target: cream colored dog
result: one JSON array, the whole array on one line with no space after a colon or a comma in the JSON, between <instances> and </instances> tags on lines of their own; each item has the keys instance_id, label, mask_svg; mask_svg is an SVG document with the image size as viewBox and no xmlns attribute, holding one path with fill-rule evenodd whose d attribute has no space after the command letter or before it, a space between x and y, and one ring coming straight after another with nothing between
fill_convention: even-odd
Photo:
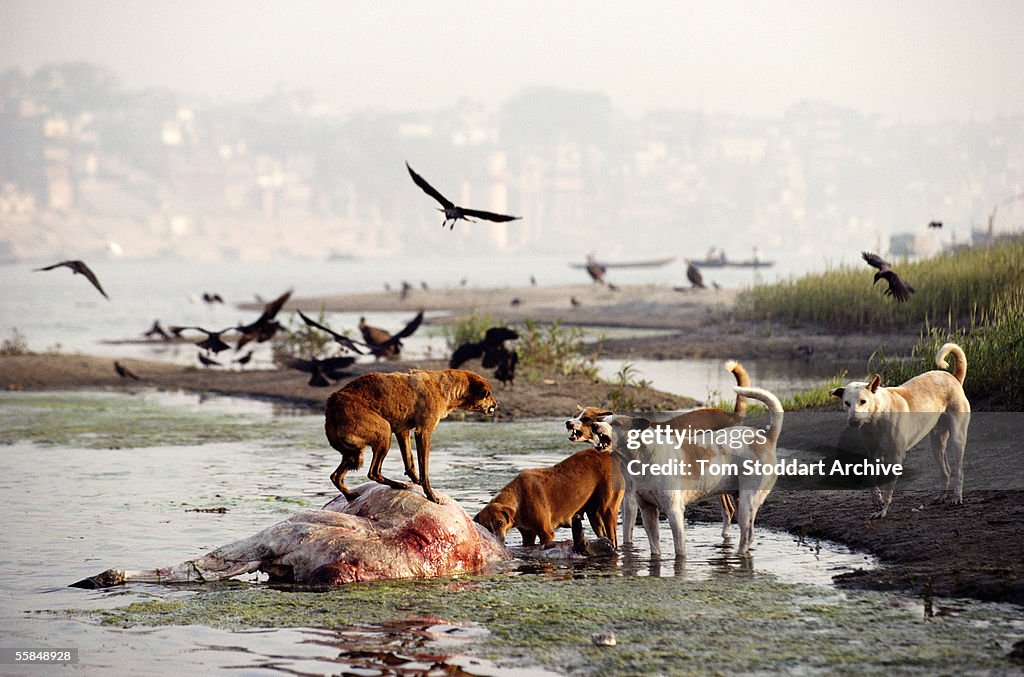
<instances>
[{"instance_id":1,"label":"cream colored dog","mask_svg":"<svg viewBox=\"0 0 1024 677\"><path fill-rule=\"evenodd\" d=\"M709 430L729 427L742 424L747 410L746 398L738 394L732 412L711 408L703 408L684 412L664 424L679 430ZM577 405L576 416L565 423L570 441L597 444L597 438L592 429L592 424L611 416L613 412L593 406L584 407ZM622 503L623 544L633 543L633 533L638 507L628 492ZM729 494L720 494L722 521L722 536L726 537L736 511L733 496ZM740 362L730 360L724 363L725 370L733 374L738 386L745 388L750 386L750 376Z\"/></svg>"},{"instance_id":2,"label":"cream colored dog","mask_svg":"<svg viewBox=\"0 0 1024 677\"><path fill-rule=\"evenodd\" d=\"M944 479L944 486L941 498L957 504L963 503L963 463L971 408L962 386L966 376L967 362L963 351L957 344L947 343L939 349L935 359L938 369L915 376L898 387L880 387L880 375L875 375L870 382L853 382L832 391L832 395L842 400L850 426L858 428L866 450L885 462L902 464L908 451L929 434L932 450ZM896 478L885 481L885 491L876 485L873 495L877 510L871 515L872 519L885 518L892 500ZM955 359L954 373L947 372L946 356L952 353ZM951 454L956 478L951 475L949 458Z\"/></svg>"},{"instance_id":3,"label":"cream colored dog","mask_svg":"<svg viewBox=\"0 0 1024 677\"><path fill-rule=\"evenodd\" d=\"M767 405L771 419L769 429L765 431L746 426L734 426L712 430L697 431L684 442L661 441L647 442L644 438L657 437L655 432L672 429L653 425L643 417L613 416L591 424L597 439L596 449L613 454L618 459L625 482L626 495L638 505L653 557L661 555L658 527L659 510L667 515L672 531L676 557L685 556L684 513L686 504L710 495L736 492L738 496L736 516L740 527L739 553L747 554L751 545L756 514L775 484L776 474L769 472L746 472L748 461L774 465L776 461L776 447L783 420L783 407L774 395L762 389L736 387L735 391L742 396L757 399Z\"/></svg>"}]
</instances>

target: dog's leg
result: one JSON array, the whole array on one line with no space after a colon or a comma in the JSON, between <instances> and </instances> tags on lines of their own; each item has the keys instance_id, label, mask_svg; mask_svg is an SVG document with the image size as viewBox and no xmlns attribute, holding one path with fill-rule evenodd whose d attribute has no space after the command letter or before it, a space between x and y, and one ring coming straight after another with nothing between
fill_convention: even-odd
<instances>
[{"instance_id":1,"label":"dog's leg","mask_svg":"<svg viewBox=\"0 0 1024 677\"><path fill-rule=\"evenodd\" d=\"M377 438L372 442L371 446L373 453L368 473L368 478L375 482L389 486L398 489L408 489L411 485L407 483L397 481L384 477L381 473L383 462L389 450L391 434L390 427L385 430L379 431Z\"/></svg>"},{"instance_id":2,"label":"dog's leg","mask_svg":"<svg viewBox=\"0 0 1024 677\"><path fill-rule=\"evenodd\" d=\"M605 532L604 537L608 538L611 542L613 547L618 550L618 542L616 528L617 510L612 503L612 507L606 506L598 513L602 522L605 527Z\"/></svg>"},{"instance_id":3,"label":"dog's leg","mask_svg":"<svg viewBox=\"0 0 1024 677\"><path fill-rule=\"evenodd\" d=\"M888 510L891 505L896 482L896 478L894 477L883 482L881 487L876 486L874 490L875 494L875 503L880 509L870 515L870 519L881 519L886 517Z\"/></svg>"},{"instance_id":4,"label":"dog's leg","mask_svg":"<svg viewBox=\"0 0 1024 677\"><path fill-rule=\"evenodd\" d=\"M770 488L741 492L737 508L737 520L740 526L740 540L738 554L742 556L748 556L753 539L753 530L757 512L771 491Z\"/></svg>"},{"instance_id":5,"label":"dog's leg","mask_svg":"<svg viewBox=\"0 0 1024 677\"><path fill-rule=\"evenodd\" d=\"M430 447L430 431L417 430L415 434L420 480L420 484L426 497L432 502L440 504L441 502L434 493L430 485L428 475L428 467Z\"/></svg>"},{"instance_id":6,"label":"dog's leg","mask_svg":"<svg viewBox=\"0 0 1024 677\"><path fill-rule=\"evenodd\" d=\"M930 432L929 439L932 451L938 465L942 478L942 490L936 502L941 502L946 501L949 497L951 477L950 467L947 458L947 447L950 436L950 431L946 429L941 430L937 428Z\"/></svg>"},{"instance_id":7,"label":"dog's leg","mask_svg":"<svg viewBox=\"0 0 1024 677\"><path fill-rule=\"evenodd\" d=\"M347 500L352 501L357 497L357 494L349 489L344 483L344 479L349 469L354 469L350 467L350 462L344 458L335 471L331 474L330 478L332 482L341 493L345 496Z\"/></svg>"},{"instance_id":8,"label":"dog's leg","mask_svg":"<svg viewBox=\"0 0 1024 677\"><path fill-rule=\"evenodd\" d=\"M523 546L531 546L535 545L536 541L536 534L531 531L525 530L520 528L519 530L522 538L522 542Z\"/></svg>"},{"instance_id":9,"label":"dog's leg","mask_svg":"<svg viewBox=\"0 0 1024 677\"><path fill-rule=\"evenodd\" d=\"M608 538L608 531L607 526L600 512L595 508L589 508L584 511L587 517L595 536ZM581 516L580 518L582 524L582 513L577 514Z\"/></svg>"},{"instance_id":10,"label":"dog's leg","mask_svg":"<svg viewBox=\"0 0 1024 677\"><path fill-rule=\"evenodd\" d=\"M591 554L588 542L585 536L582 521L582 513L577 513L572 518L571 523L571 527L573 543L573 552L580 555L588 556ZM594 529L593 520L591 524Z\"/></svg>"},{"instance_id":11,"label":"dog's leg","mask_svg":"<svg viewBox=\"0 0 1024 677\"><path fill-rule=\"evenodd\" d=\"M644 529L648 538L651 555L654 558L660 558L661 554L658 518L659 518L659 510L657 506L649 503L643 502L639 507Z\"/></svg>"},{"instance_id":12,"label":"dog's leg","mask_svg":"<svg viewBox=\"0 0 1024 677\"><path fill-rule=\"evenodd\" d=\"M963 504L964 458L966 447L967 435L970 422L970 411L951 413L951 418L949 447L953 457L955 474L953 494L950 500L953 505Z\"/></svg>"},{"instance_id":13,"label":"dog's leg","mask_svg":"<svg viewBox=\"0 0 1024 677\"><path fill-rule=\"evenodd\" d=\"M418 484L419 480L411 450L409 432L403 431L395 434L401 454L406 474L413 484Z\"/></svg>"},{"instance_id":14,"label":"dog's leg","mask_svg":"<svg viewBox=\"0 0 1024 677\"><path fill-rule=\"evenodd\" d=\"M636 521L638 507L636 494L627 488L621 503L623 544L633 544L633 533Z\"/></svg>"},{"instance_id":15,"label":"dog's leg","mask_svg":"<svg viewBox=\"0 0 1024 677\"><path fill-rule=\"evenodd\" d=\"M683 492L673 491L672 504L667 513L668 520L672 531L675 556L678 558L685 557L685 521L684 517L685 507L681 497L675 496Z\"/></svg>"},{"instance_id":16,"label":"dog's leg","mask_svg":"<svg viewBox=\"0 0 1024 677\"><path fill-rule=\"evenodd\" d=\"M723 520L722 537L726 538L736 511L734 503L731 496L727 494L721 494L720 496L722 507L721 511Z\"/></svg>"}]
</instances>

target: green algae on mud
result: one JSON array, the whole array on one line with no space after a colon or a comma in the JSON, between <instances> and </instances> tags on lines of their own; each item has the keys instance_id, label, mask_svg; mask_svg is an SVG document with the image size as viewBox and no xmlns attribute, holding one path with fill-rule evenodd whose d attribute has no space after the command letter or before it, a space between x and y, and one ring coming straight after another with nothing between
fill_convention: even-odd
<instances>
[{"instance_id":1,"label":"green algae on mud","mask_svg":"<svg viewBox=\"0 0 1024 677\"><path fill-rule=\"evenodd\" d=\"M828 588L780 583L771 576L736 571L699 581L671 578L618 576L611 572L554 567L544 575L505 573L490 576L355 584L324 590L286 589L261 585L194 588L192 595L133 603L126 607L100 611L72 611L71 615L96 617L103 625L125 627L197 624L228 629L303 627L339 630L382 625L412 618L439 618L448 623L478 626L488 631L458 650L511 667L537 666L572 673L631 673L696 674L777 671L795 668L864 674L889 672L897 665L903 673L931 674L969 670L1011 673L1015 668L1003 658L1020 632L1020 614L1002 606L965 603L956 615L925 620L920 609L900 598L873 593L844 593ZM618 638L616 647L595 647L590 639L595 633L611 631Z\"/></svg>"},{"instance_id":2,"label":"green algae on mud","mask_svg":"<svg viewBox=\"0 0 1024 677\"><path fill-rule=\"evenodd\" d=\"M0 407L5 415L0 429L0 445L24 441L47 445L92 448L139 448L153 446L197 445L211 442L242 441L265 438L272 432L279 438L285 429L271 420L253 415L197 411L180 407L171 407L144 396L127 397L120 393L36 393L0 392Z\"/></svg>"}]
</instances>

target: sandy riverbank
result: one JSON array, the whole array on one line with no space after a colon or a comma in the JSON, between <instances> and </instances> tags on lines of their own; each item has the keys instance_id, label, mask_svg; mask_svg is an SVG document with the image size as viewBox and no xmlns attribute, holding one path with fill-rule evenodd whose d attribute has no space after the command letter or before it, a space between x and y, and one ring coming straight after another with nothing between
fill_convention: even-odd
<instances>
[{"instance_id":1,"label":"sandy riverbank","mask_svg":"<svg viewBox=\"0 0 1024 677\"><path fill-rule=\"evenodd\" d=\"M667 359L693 358L746 359L775 359L804 358L809 347L815 357L835 360L866 359L881 345L889 351L909 350L918 337L911 333L837 333L814 327L794 327L776 323L735 321L731 314L737 290L677 288L648 285L623 285L614 291L600 285L529 286L501 288L457 288L413 290L404 301L396 291L314 297L292 298L286 308L314 312L414 312L420 309L450 312L448 316L434 322L447 322L474 312L489 317L496 323L520 324L527 320L585 327L605 327L665 330L663 335L620 338L604 341L601 354L608 357ZM256 311L257 304L246 304L241 307Z\"/></svg>"}]
</instances>

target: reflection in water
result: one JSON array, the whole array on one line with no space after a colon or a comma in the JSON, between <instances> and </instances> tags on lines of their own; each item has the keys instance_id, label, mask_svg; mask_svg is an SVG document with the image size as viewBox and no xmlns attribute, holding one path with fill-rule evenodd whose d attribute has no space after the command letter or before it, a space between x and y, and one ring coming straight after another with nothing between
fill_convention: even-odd
<instances>
[{"instance_id":1,"label":"reflection in water","mask_svg":"<svg viewBox=\"0 0 1024 677\"><path fill-rule=\"evenodd\" d=\"M306 630L302 644L308 648L307 656L293 650L283 654L269 654L266 645L247 647L246 653L253 663L237 667L256 668L295 674L322 673L326 672L359 675L421 675L433 673L461 677L509 674L488 661L462 655L465 645L488 634L486 630L474 625L452 624L439 617L413 617L385 623L353 626L334 631Z\"/></svg>"},{"instance_id":2,"label":"reflection in water","mask_svg":"<svg viewBox=\"0 0 1024 677\"><path fill-rule=\"evenodd\" d=\"M598 360L599 376L613 381L625 363L631 364L636 371L635 380L649 381L652 388L712 403L722 400L731 401L734 397L735 378L723 368L724 360L707 359L659 360L627 360L619 358ZM741 360L751 377L752 385L767 389L783 399L803 390L822 385L832 377L845 371L853 378L859 378L865 366L861 361L798 360Z\"/></svg>"}]
</instances>

